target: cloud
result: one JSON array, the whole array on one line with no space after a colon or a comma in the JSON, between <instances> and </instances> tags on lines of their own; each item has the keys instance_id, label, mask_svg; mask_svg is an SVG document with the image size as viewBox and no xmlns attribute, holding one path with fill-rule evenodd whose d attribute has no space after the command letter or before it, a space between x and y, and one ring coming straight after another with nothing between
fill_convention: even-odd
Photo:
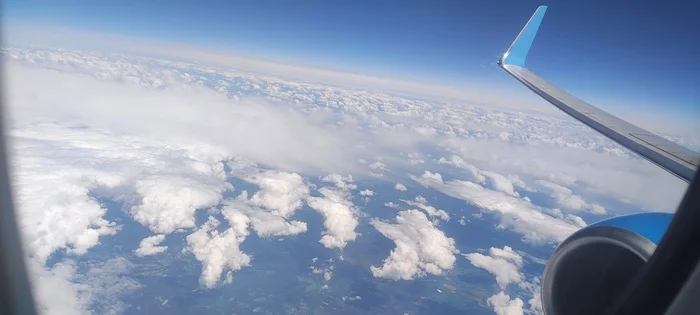
<instances>
[{"instance_id":1,"label":"cloud","mask_svg":"<svg viewBox=\"0 0 700 315\"><path fill-rule=\"evenodd\" d=\"M300 175L295 173L267 171L262 173L248 176L243 179L260 186L261 190L255 193L250 199L248 204L268 209L272 213L287 219L290 216L303 205L303 201L309 194L309 189Z\"/></svg>"},{"instance_id":2,"label":"cloud","mask_svg":"<svg viewBox=\"0 0 700 315\"><path fill-rule=\"evenodd\" d=\"M165 240L165 235L161 234L144 238L140 243L139 247L135 251L136 256L145 256L152 255L164 252L169 248L166 246L156 246Z\"/></svg>"},{"instance_id":3,"label":"cloud","mask_svg":"<svg viewBox=\"0 0 700 315\"><path fill-rule=\"evenodd\" d=\"M392 202L386 202L388 203L384 203L384 205L385 207L397 209L401 207L397 204Z\"/></svg>"},{"instance_id":4,"label":"cloud","mask_svg":"<svg viewBox=\"0 0 700 315\"><path fill-rule=\"evenodd\" d=\"M381 234L395 242L396 246L391 252L388 258L384 259L381 267L371 266L370 270L375 277L379 277L397 280L409 280L429 274L441 275L446 271L452 269L456 260L454 255L458 252L453 239L448 237L433 224L422 212L415 210L400 211L396 218L396 224L389 223L374 219L370 222Z\"/></svg>"},{"instance_id":5,"label":"cloud","mask_svg":"<svg viewBox=\"0 0 700 315\"><path fill-rule=\"evenodd\" d=\"M346 86L356 90L417 96L422 99L431 98L442 102L447 100L474 103L486 103L496 106L521 110L525 108L542 113L557 113L552 109L532 101L524 102L522 96L527 94L518 88L514 92L518 97L509 92L505 97L502 90L485 86L478 82L473 82L468 86L453 87L379 77L371 75L344 72L312 67L266 61L235 55L207 51L170 43L157 43L136 38L113 34L73 30L54 26L45 28L24 25L24 27L10 27L7 33L7 42L12 45L49 47L76 50L104 51L153 56L175 60L187 60L219 69L239 69L244 73L252 73L259 77L273 76L296 82L312 82L326 84L333 86ZM485 89L494 93L484 93Z\"/></svg>"},{"instance_id":6,"label":"cloud","mask_svg":"<svg viewBox=\"0 0 700 315\"><path fill-rule=\"evenodd\" d=\"M295 212L303 206L305 200L309 195L310 191L304 180L299 174L280 171L260 171L254 168L247 168L244 170L236 170L243 180L258 185L260 189L249 198L247 191L243 191L234 199L227 199L222 202L224 210L246 216L258 236L262 237L292 235L303 233L307 231L307 223L289 219Z\"/></svg>"},{"instance_id":7,"label":"cloud","mask_svg":"<svg viewBox=\"0 0 700 315\"><path fill-rule=\"evenodd\" d=\"M218 204L226 187L222 177L217 185L201 185L200 181L178 176L153 176L145 179L138 180L134 183L136 196L138 199L137 204L131 207L130 212L135 220L157 233L168 234L178 229L187 229L196 227L194 215L197 209L212 207ZM223 173L223 166L219 169Z\"/></svg>"},{"instance_id":8,"label":"cloud","mask_svg":"<svg viewBox=\"0 0 700 315\"><path fill-rule=\"evenodd\" d=\"M178 229L194 228L194 213L198 209L217 205L228 186L221 161L235 154L249 155L276 166L273 160L286 156L304 159L303 154L284 149L291 139L283 140L285 144L265 141L264 132L279 141L281 134L300 135L299 130L292 131L296 114L284 112L276 116L277 108L250 103L233 110L229 99L200 88L185 87L175 84L168 90L154 90L132 85L96 79L74 73L51 71L12 64L7 67L12 78L8 90L11 112L14 164L19 214L31 255L42 261L59 248L79 255L98 243L100 236L115 234L119 227L103 218L106 212L93 193L123 202L134 219L157 233L167 234ZM256 142L269 144L266 148L258 147L241 138L238 146L235 138L252 132L259 133ZM317 135L328 133L313 130L302 142L313 145ZM220 114L240 118L240 123L232 124ZM303 128L307 128L309 122L296 115ZM265 158L270 148L278 151ZM343 157L326 159L326 161L340 161ZM78 58L76 64L91 61ZM191 108L198 108L196 116L191 112ZM254 122L256 127L245 125Z\"/></svg>"},{"instance_id":9,"label":"cloud","mask_svg":"<svg viewBox=\"0 0 700 315\"><path fill-rule=\"evenodd\" d=\"M310 266L309 269L310 269L312 274L318 274L323 276L324 285L321 287L327 290L329 286L329 282L332 278L334 267L335 266L331 264L326 268L317 268L314 266ZM317 259L313 258L311 263L315 263ZM334 261L331 259L329 259L329 263L331 263Z\"/></svg>"},{"instance_id":10,"label":"cloud","mask_svg":"<svg viewBox=\"0 0 700 315\"><path fill-rule=\"evenodd\" d=\"M540 279L534 276L529 282L521 283L521 288L523 288L531 294L532 298L527 301L529 305L528 310L530 314L544 314L543 311L541 296L541 288Z\"/></svg>"},{"instance_id":11,"label":"cloud","mask_svg":"<svg viewBox=\"0 0 700 315\"><path fill-rule=\"evenodd\" d=\"M91 150L79 148L85 139L79 136L62 139L57 130L49 127L43 132L24 131L18 135L16 131L10 131L11 140L10 152L13 156L10 174L14 181L13 188L17 203L18 218L29 255L42 263L55 251L63 249L70 253L83 254L98 243L101 236L113 235L120 229L116 224L103 218L107 210L101 203L90 195L90 191L98 187L113 187L121 184L123 177L100 169L89 164L93 159Z\"/></svg>"},{"instance_id":12,"label":"cloud","mask_svg":"<svg viewBox=\"0 0 700 315\"><path fill-rule=\"evenodd\" d=\"M634 155L596 134L571 129L574 127L548 121L542 126L528 125L528 120L524 120L518 128L511 128L521 135L522 140L511 140L506 142L488 137L482 138L449 138L439 145L482 169L488 169L503 174L513 174L525 181L541 179L565 186L577 185L575 194L594 199L608 198L635 205L636 209L643 209L657 211L674 211L687 185L678 179L648 162ZM549 134L556 132L563 133L560 135Z\"/></svg>"},{"instance_id":13,"label":"cloud","mask_svg":"<svg viewBox=\"0 0 700 315\"><path fill-rule=\"evenodd\" d=\"M505 289L506 286L511 283L519 283L524 280L524 276L521 274L520 269L523 263L522 258L519 254L513 251L511 247L506 246L502 249L492 247L489 251L489 256L478 253L462 254L476 267L483 268L496 277L496 280L501 289Z\"/></svg>"},{"instance_id":14,"label":"cloud","mask_svg":"<svg viewBox=\"0 0 700 315\"><path fill-rule=\"evenodd\" d=\"M476 267L484 269L496 277L496 281L502 291L495 295L487 299L487 304L491 306L497 314L524 314L524 312L531 314L542 314L542 307L540 297L540 282L539 278L533 277L528 280L521 270L523 266L523 258L521 254L515 251L510 246L504 246L503 249L492 247L489 249L488 256L478 253L461 254L466 258ZM528 300L529 307L525 311L523 300L519 297L512 298L503 291L511 283L516 284L521 289L529 294L532 298Z\"/></svg>"},{"instance_id":15,"label":"cloud","mask_svg":"<svg viewBox=\"0 0 700 315\"><path fill-rule=\"evenodd\" d=\"M500 226L510 229L517 233L523 235L523 241L534 244L553 243L559 243L580 228L579 226L543 213L540 208L528 201L502 192L491 190L473 182L457 180L443 181L440 174L426 171L421 177L410 176L416 181L424 185L435 189L451 197L464 200L484 210L494 213L500 217Z\"/></svg>"},{"instance_id":16,"label":"cloud","mask_svg":"<svg viewBox=\"0 0 700 315\"><path fill-rule=\"evenodd\" d=\"M299 174L274 171L264 171L246 175L245 180L260 186L260 190L248 199L248 192L243 190L237 198L224 200L221 212L227 220L230 227L222 232L217 229L220 223L216 218L210 216L207 222L201 226L193 233L187 236L187 252L191 252L203 265L203 271L199 283L208 288L214 287L219 283L230 283L234 280L231 273L251 264L250 256L240 250L240 245L249 234L248 227L252 227L256 234L261 237L296 235L307 231L307 223L288 219L297 210L303 206L303 200L309 196L309 189ZM225 271L225 276L222 281L222 275Z\"/></svg>"},{"instance_id":17,"label":"cloud","mask_svg":"<svg viewBox=\"0 0 700 315\"><path fill-rule=\"evenodd\" d=\"M49 269L44 267L36 261L28 259L27 263L29 276L32 282L33 291L37 306L38 311L42 314L48 315L79 314L88 313L89 309L90 297L89 287L76 283L75 278L76 269L74 263L69 261L58 263Z\"/></svg>"},{"instance_id":18,"label":"cloud","mask_svg":"<svg viewBox=\"0 0 700 315\"><path fill-rule=\"evenodd\" d=\"M186 237L187 243L185 251L193 253L196 259L203 263L202 273L199 280L200 284L210 289L220 282L221 276L224 271L228 270L227 276L222 283L231 283L231 272L238 270L250 264L250 257L241 251L239 246L245 239L248 235L247 228L250 220L242 214L231 211L224 210L223 212L229 223L230 227L223 232L216 230L220 223L218 220L210 216L207 222L194 232Z\"/></svg>"},{"instance_id":19,"label":"cloud","mask_svg":"<svg viewBox=\"0 0 700 315\"><path fill-rule=\"evenodd\" d=\"M358 187L354 184L352 184L353 179L352 176L344 176L337 174L331 174L324 176L322 179L323 182L333 183L337 188L344 190L350 190L355 189Z\"/></svg>"},{"instance_id":20,"label":"cloud","mask_svg":"<svg viewBox=\"0 0 700 315\"><path fill-rule=\"evenodd\" d=\"M550 197L559 205L570 210L581 210L588 209L591 213L601 215L607 213L604 207L598 204L589 204L579 195L574 194L572 190L559 184L544 180L539 180L535 182L551 192Z\"/></svg>"},{"instance_id":21,"label":"cloud","mask_svg":"<svg viewBox=\"0 0 700 315\"><path fill-rule=\"evenodd\" d=\"M401 191L405 191L407 190L406 186L402 185L404 184L398 183L394 186L395 191L396 190Z\"/></svg>"},{"instance_id":22,"label":"cloud","mask_svg":"<svg viewBox=\"0 0 700 315\"><path fill-rule=\"evenodd\" d=\"M326 248L342 248L346 246L349 241L355 240L358 235L355 231L355 229L359 223L357 216L358 211L351 201L349 200L350 196L347 190L356 188L356 185L348 183L344 180L336 180L341 176L334 174L333 176L324 178L333 179L336 185L339 189L324 187L318 190L322 197L308 197L307 204L312 208L321 214L324 218L324 231L320 241Z\"/></svg>"},{"instance_id":23,"label":"cloud","mask_svg":"<svg viewBox=\"0 0 700 315\"><path fill-rule=\"evenodd\" d=\"M435 217L449 222L450 216L444 210L440 210L428 205L427 204L427 200L421 196L417 196L413 201L409 200L400 200L409 205L417 207L422 210L426 212L431 218Z\"/></svg>"},{"instance_id":24,"label":"cloud","mask_svg":"<svg viewBox=\"0 0 700 315\"><path fill-rule=\"evenodd\" d=\"M360 195L365 196L374 196L375 194L375 192L371 190L367 189L366 190L360 191Z\"/></svg>"},{"instance_id":25,"label":"cloud","mask_svg":"<svg viewBox=\"0 0 700 315\"><path fill-rule=\"evenodd\" d=\"M511 175L507 177L497 173L489 171L484 171L479 169L475 166L467 163L461 158L453 154L449 159L441 158L437 163L452 165L467 171L467 175L471 175L469 179L475 182L488 184L492 189L506 193L510 195L518 197L519 195L514 189L514 185L526 189L527 189L526 184L515 175Z\"/></svg>"},{"instance_id":26,"label":"cloud","mask_svg":"<svg viewBox=\"0 0 700 315\"><path fill-rule=\"evenodd\" d=\"M41 314L51 315L105 313L120 314L129 306L121 298L142 288L142 284L132 278L134 266L131 262L122 257L116 257L102 262L92 263L86 266L85 274L76 273L78 268L73 260L64 260L49 268L44 267L35 260L27 260L27 266L37 308Z\"/></svg>"},{"instance_id":27,"label":"cloud","mask_svg":"<svg viewBox=\"0 0 700 315\"><path fill-rule=\"evenodd\" d=\"M488 305L492 307L497 315L523 315L524 313L523 307L524 305L523 301L519 298L511 299L509 295L505 294L505 292L499 292L498 294L494 295L487 299Z\"/></svg>"},{"instance_id":28,"label":"cloud","mask_svg":"<svg viewBox=\"0 0 700 315\"><path fill-rule=\"evenodd\" d=\"M417 152L413 152L415 153L410 153L407 155L409 158L409 164L411 165L424 164L425 162L425 160L421 158L420 159L420 154Z\"/></svg>"},{"instance_id":29,"label":"cloud","mask_svg":"<svg viewBox=\"0 0 700 315\"><path fill-rule=\"evenodd\" d=\"M215 205L227 187L221 163L195 150L187 151L170 147L154 141L110 134L104 131L67 128L57 123L38 123L24 129L12 131L14 159L13 176L16 181L15 190L18 202L18 211L31 255L42 261L55 251L64 248L70 253L82 254L89 248L97 244L99 236L114 235L118 230L118 226L104 219L107 209L103 207L101 199L123 202L126 210L138 222L159 233L167 234L177 229L194 227L194 213L197 208Z\"/></svg>"},{"instance_id":30,"label":"cloud","mask_svg":"<svg viewBox=\"0 0 700 315\"><path fill-rule=\"evenodd\" d=\"M482 174L478 168L473 165L466 163L463 159L456 155L452 155L449 159L443 158L445 157L439 159L438 163L443 164L451 165L458 168L462 169L466 171L469 176L470 174L469 180L476 181L474 182L482 183L486 181L486 176Z\"/></svg>"},{"instance_id":31,"label":"cloud","mask_svg":"<svg viewBox=\"0 0 700 315\"><path fill-rule=\"evenodd\" d=\"M160 77L160 82L167 82L167 89L142 86L142 78L137 78L138 84L128 84L107 80L100 80L80 74L39 69L10 62L7 70L14 80L8 81L8 101L12 106L13 126L26 126L33 121L68 121L92 129L103 129L118 134L165 141L172 144L195 147L213 146L222 156L242 156L267 165L290 170L317 170L324 168L339 170L350 170L357 155L352 153L354 146L345 146L346 141L361 143L360 139L352 140L357 133L345 133L340 127L328 128L320 120L324 118L322 113L315 115L299 113L291 107L280 107L265 99L252 97L231 100L219 92L200 86L195 82L187 82L187 78L171 79L172 74L159 70L150 70L149 76ZM131 71L140 66L128 62L101 65L116 73ZM75 56L77 67L90 60L80 60L81 56ZM255 135L256 141L250 141L250 135ZM92 68L92 73L105 70ZM40 117L32 117L33 113L40 113ZM52 106L46 104L61 104Z\"/></svg>"},{"instance_id":32,"label":"cloud","mask_svg":"<svg viewBox=\"0 0 700 315\"><path fill-rule=\"evenodd\" d=\"M386 170L386 165L380 161L378 161L369 165L370 169L378 171Z\"/></svg>"},{"instance_id":33,"label":"cloud","mask_svg":"<svg viewBox=\"0 0 700 315\"><path fill-rule=\"evenodd\" d=\"M230 213L235 213L246 217L256 234L261 237L293 235L303 233L307 231L307 223L295 220L288 220L284 217L277 214L275 210L271 211L267 209L251 206L251 199L247 199L247 191L243 191L236 199L228 199L223 202L224 207L222 211L226 211Z\"/></svg>"}]
</instances>

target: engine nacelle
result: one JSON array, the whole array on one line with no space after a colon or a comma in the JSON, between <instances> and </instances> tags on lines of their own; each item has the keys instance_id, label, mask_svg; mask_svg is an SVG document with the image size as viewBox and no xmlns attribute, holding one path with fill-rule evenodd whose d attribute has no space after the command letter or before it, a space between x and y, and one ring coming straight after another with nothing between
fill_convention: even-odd
<instances>
[{"instance_id":1,"label":"engine nacelle","mask_svg":"<svg viewBox=\"0 0 700 315\"><path fill-rule=\"evenodd\" d=\"M588 226L576 232L559 245L549 260L545 269L542 282L542 303L546 315L600 314L616 299L644 264L648 261L669 225L674 214L668 213L641 213L610 218Z\"/></svg>"}]
</instances>

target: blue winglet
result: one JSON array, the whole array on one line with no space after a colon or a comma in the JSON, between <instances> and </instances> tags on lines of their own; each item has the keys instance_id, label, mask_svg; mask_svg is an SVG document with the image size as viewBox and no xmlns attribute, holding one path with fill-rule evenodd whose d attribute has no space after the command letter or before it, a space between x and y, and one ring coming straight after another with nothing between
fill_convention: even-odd
<instances>
[{"instance_id":1,"label":"blue winglet","mask_svg":"<svg viewBox=\"0 0 700 315\"><path fill-rule=\"evenodd\" d=\"M503 65L514 65L524 67L527 55L531 47L547 8L548 7L543 5L538 7L538 8L507 51L502 57L499 63Z\"/></svg>"}]
</instances>

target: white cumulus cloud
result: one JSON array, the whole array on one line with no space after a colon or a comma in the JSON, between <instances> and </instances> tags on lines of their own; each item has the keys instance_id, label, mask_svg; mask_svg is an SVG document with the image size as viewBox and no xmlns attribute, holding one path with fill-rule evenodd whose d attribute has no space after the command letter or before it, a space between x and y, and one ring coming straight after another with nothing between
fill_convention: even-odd
<instances>
[{"instance_id":1,"label":"white cumulus cloud","mask_svg":"<svg viewBox=\"0 0 700 315\"><path fill-rule=\"evenodd\" d=\"M136 249L135 254L138 256L146 256L161 253L166 251L168 247L166 246L157 246L166 239L164 234L156 235L144 238L140 243L139 247Z\"/></svg>"},{"instance_id":2,"label":"white cumulus cloud","mask_svg":"<svg viewBox=\"0 0 700 315\"><path fill-rule=\"evenodd\" d=\"M368 189L360 191L360 195L365 196L374 196L375 194L375 192L371 190Z\"/></svg>"},{"instance_id":3,"label":"white cumulus cloud","mask_svg":"<svg viewBox=\"0 0 700 315\"><path fill-rule=\"evenodd\" d=\"M510 296L501 291L498 294L494 295L487 299L488 305L492 307L497 315L523 315L524 311L523 307L524 305L523 301L519 298L510 299Z\"/></svg>"},{"instance_id":4,"label":"white cumulus cloud","mask_svg":"<svg viewBox=\"0 0 700 315\"><path fill-rule=\"evenodd\" d=\"M228 199L223 202L224 206L222 212L235 213L246 217L249 221L251 226L258 236L263 237L277 236L294 235L307 232L307 223L295 220L289 220L284 217L277 214L273 211L255 206L250 206L251 202L247 197L247 191L243 191L236 199Z\"/></svg>"},{"instance_id":5,"label":"white cumulus cloud","mask_svg":"<svg viewBox=\"0 0 700 315\"><path fill-rule=\"evenodd\" d=\"M251 175L244 178L247 181L260 186L261 190L255 193L249 200L250 204L268 209L274 214L287 218L290 216L303 205L303 201L309 194L309 189L300 175L295 173L267 171L266 172Z\"/></svg>"},{"instance_id":6,"label":"white cumulus cloud","mask_svg":"<svg viewBox=\"0 0 700 315\"><path fill-rule=\"evenodd\" d=\"M356 239L357 235L355 229L359 223L357 216L358 210L348 198L350 197L348 192L343 190L324 187L318 190L323 197L309 197L307 201L308 205L324 216L324 225L325 229L320 241L326 248L342 248L346 246L348 242Z\"/></svg>"},{"instance_id":7,"label":"white cumulus cloud","mask_svg":"<svg viewBox=\"0 0 700 315\"><path fill-rule=\"evenodd\" d=\"M409 205L417 207L422 210L426 212L430 217L435 217L449 222L450 216L444 210L438 209L427 204L427 200L422 196L418 196L413 200L400 200Z\"/></svg>"},{"instance_id":8,"label":"white cumulus cloud","mask_svg":"<svg viewBox=\"0 0 700 315\"><path fill-rule=\"evenodd\" d=\"M131 208L130 212L135 220L157 233L169 234L177 229L195 228L194 214L197 209L210 207L218 204L226 187L223 181L219 182L217 186L203 185L198 181L178 176L154 176L134 182L138 200L136 205Z\"/></svg>"},{"instance_id":9,"label":"white cumulus cloud","mask_svg":"<svg viewBox=\"0 0 700 315\"><path fill-rule=\"evenodd\" d=\"M510 283L519 283L524 280L524 276L521 274L520 269L523 263L522 258L519 254L513 251L511 247L506 246L502 249L492 247L489 251L489 256L478 253L463 254L474 266L485 269L490 273L494 275L499 286L503 289Z\"/></svg>"},{"instance_id":10,"label":"white cumulus cloud","mask_svg":"<svg viewBox=\"0 0 700 315\"><path fill-rule=\"evenodd\" d=\"M248 235L247 229L249 222L247 217L239 213L229 211L224 213L231 227L220 233L217 229L220 223L218 220L210 216L207 222L194 232L187 236L187 247L185 250L194 254L196 259L203 263L202 272L199 280L201 285L209 288L213 287L220 282L223 271L235 271L249 265L251 260L249 256L241 251L239 246L245 239ZM228 277L223 282L230 282L232 278Z\"/></svg>"},{"instance_id":11,"label":"white cumulus cloud","mask_svg":"<svg viewBox=\"0 0 700 315\"><path fill-rule=\"evenodd\" d=\"M440 275L445 271L452 269L456 260L455 255L457 251L454 240L448 237L433 224L422 212L415 210L400 211L396 218L396 223L388 223L375 219L370 222L376 229L386 237L394 241L396 246L380 267L374 266L370 267L372 274L376 277L387 278L397 280L401 279L408 280L423 276L427 274Z\"/></svg>"}]
</instances>

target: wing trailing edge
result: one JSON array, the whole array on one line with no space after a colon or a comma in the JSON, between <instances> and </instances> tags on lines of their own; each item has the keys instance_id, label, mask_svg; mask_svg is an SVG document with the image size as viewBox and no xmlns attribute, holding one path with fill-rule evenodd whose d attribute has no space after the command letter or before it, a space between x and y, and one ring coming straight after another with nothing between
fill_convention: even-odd
<instances>
[{"instance_id":1,"label":"wing trailing edge","mask_svg":"<svg viewBox=\"0 0 700 315\"><path fill-rule=\"evenodd\" d=\"M690 182L700 163L700 154L634 125L581 100L543 79L533 72L525 67L525 61L543 18L548 7L540 6L498 62L499 66L529 89L572 117L583 123L630 150L636 153L687 182Z\"/></svg>"}]
</instances>

